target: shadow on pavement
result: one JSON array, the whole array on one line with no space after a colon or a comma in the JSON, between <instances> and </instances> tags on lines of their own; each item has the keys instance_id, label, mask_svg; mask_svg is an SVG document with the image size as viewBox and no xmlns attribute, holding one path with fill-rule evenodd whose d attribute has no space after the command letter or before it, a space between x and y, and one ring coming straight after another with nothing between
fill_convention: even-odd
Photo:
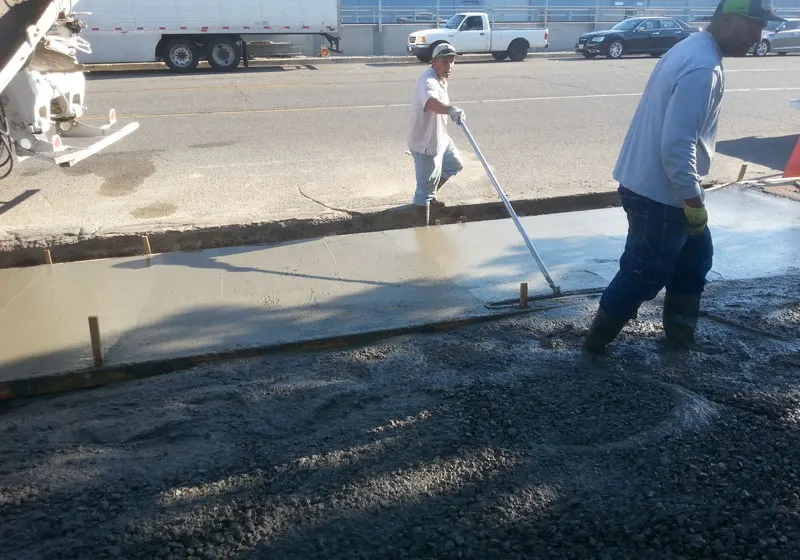
<instances>
[{"instance_id":1,"label":"shadow on pavement","mask_svg":"<svg viewBox=\"0 0 800 560\"><path fill-rule=\"evenodd\" d=\"M800 540L790 537L798 527L800 440L796 426L796 358L743 333L703 323L720 349L716 354L693 353L672 361L655 351L652 330L628 331L611 358L585 362L577 349L586 318L568 322L555 314L329 352L287 354L198 368L192 371L129 385L36 400L6 409L0 417L0 471L4 493L0 511L0 543L9 558L232 558L332 559L367 558L649 558L798 557ZM717 303L740 318L750 311L774 311L751 284L728 283ZM257 310L221 310L242 316L244 329L262 329L272 321L268 313ZM765 280L791 292L797 276ZM210 309L196 323L218 320L220 310ZM643 320L655 324L659 316L654 305ZM173 324L156 325L168 337ZM749 305L732 311L731 300Z\"/></svg>"},{"instance_id":2,"label":"shadow on pavement","mask_svg":"<svg viewBox=\"0 0 800 560\"><path fill-rule=\"evenodd\" d=\"M0 201L0 216L12 210L16 207L20 205L30 198L31 198L41 191L38 189L30 189L25 191L16 197L10 200L6 201Z\"/></svg>"},{"instance_id":3,"label":"shadow on pavement","mask_svg":"<svg viewBox=\"0 0 800 560\"><path fill-rule=\"evenodd\" d=\"M96 70L84 73L88 81L95 81L137 78L147 78L189 76L210 76L225 75L208 68L199 68L193 72L189 73L177 74L169 71L166 66L162 69L153 69L112 71ZM252 66L248 68L240 67L232 75L245 74L257 74L286 72L296 70L317 70L316 66L287 60L285 64L276 62L274 66Z\"/></svg>"},{"instance_id":4,"label":"shadow on pavement","mask_svg":"<svg viewBox=\"0 0 800 560\"><path fill-rule=\"evenodd\" d=\"M716 146L716 151L721 154L741 160L746 163L758 165L779 171L783 171L798 141L798 135L789 135L785 136L764 138L750 137L718 142Z\"/></svg>"}]
</instances>

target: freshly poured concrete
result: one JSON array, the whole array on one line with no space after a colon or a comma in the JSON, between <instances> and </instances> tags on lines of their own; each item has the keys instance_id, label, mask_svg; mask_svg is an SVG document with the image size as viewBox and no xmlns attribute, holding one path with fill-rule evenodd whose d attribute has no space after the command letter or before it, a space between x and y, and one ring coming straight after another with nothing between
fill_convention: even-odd
<instances>
[{"instance_id":1,"label":"freshly poured concrete","mask_svg":"<svg viewBox=\"0 0 800 560\"><path fill-rule=\"evenodd\" d=\"M263 247L252 247L67 264L0 271L0 382L92 367L87 316L98 315L107 365L193 355L406 326L492 313L484 304L517 297L519 282L529 282L531 295L548 293L548 288L510 219L499 221L337 237ZM708 202L717 251L711 280L765 277L782 273L800 263L800 204L741 188L709 193ZM615 274L627 226L622 209L609 209L527 218L522 221L562 290L602 288Z\"/></svg>"}]
</instances>

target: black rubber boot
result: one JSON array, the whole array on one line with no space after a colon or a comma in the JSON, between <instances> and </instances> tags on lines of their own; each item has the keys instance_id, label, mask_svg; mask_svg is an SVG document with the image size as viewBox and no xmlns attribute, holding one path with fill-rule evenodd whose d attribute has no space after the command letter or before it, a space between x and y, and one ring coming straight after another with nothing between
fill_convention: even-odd
<instances>
[{"instance_id":1,"label":"black rubber boot","mask_svg":"<svg viewBox=\"0 0 800 560\"><path fill-rule=\"evenodd\" d=\"M619 334L628 322L627 319L620 319L609 315L600 308L596 315L584 342L584 349L591 354L598 354L604 351L607 345L613 341Z\"/></svg>"},{"instance_id":2,"label":"black rubber boot","mask_svg":"<svg viewBox=\"0 0 800 560\"><path fill-rule=\"evenodd\" d=\"M682 350L691 348L696 345L696 330L700 314L701 295L681 295L668 292L665 297L663 315L663 325L666 337L667 346L673 349Z\"/></svg>"}]
</instances>

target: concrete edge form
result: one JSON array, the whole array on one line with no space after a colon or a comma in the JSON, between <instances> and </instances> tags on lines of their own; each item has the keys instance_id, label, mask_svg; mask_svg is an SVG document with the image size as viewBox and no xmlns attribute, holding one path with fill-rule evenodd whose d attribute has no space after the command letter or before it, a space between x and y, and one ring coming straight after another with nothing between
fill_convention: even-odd
<instances>
[{"instance_id":1,"label":"concrete edge form","mask_svg":"<svg viewBox=\"0 0 800 560\"><path fill-rule=\"evenodd\" d=\"M0 382L0 402L51 395L95 388L169 374L187 370L204 364L257 357L280 353L321 351L363 345L401 336L436 333L546 310L563 305L554 300L567 300L568 296L551 297L552 305L545 307L541 305L547 301L539 300L539 305L502 312L488 311L484 314L439 322L413 325L397 328L364 332L256 347L252 347L193 356L94 368L79 370L33 378Z\"/></svg>"},{"instance_id":2,"label":"concrete edge form","mask_svg":"<svg viewBox=\"0 0 800 560\"><path fill-rule=\"evenodd\" d=\"M319 237L373 232L416 227L420 225L418 214L400 207L376 212L360 213L352 212L346 217L330 219L311 218L239 225L219 226L179 231L144 231L134 234L101 236L77 240L73 243L48 243L46 239L27 242L26 246L0 251L0 269L41 265L43 261L43 250L48 250L53 262L58 263L83 261L96 259L138 256L144 254L142 237L147 236L152 253L168 253L292 241ZM620 206L620 201L616 191L608 192L511 201L519 216L531 216L590 210ZM438 217L443 225L463 221L487 221L508 218L503 202L497 202L446 207Z\"/></svg>"}]
</instances>

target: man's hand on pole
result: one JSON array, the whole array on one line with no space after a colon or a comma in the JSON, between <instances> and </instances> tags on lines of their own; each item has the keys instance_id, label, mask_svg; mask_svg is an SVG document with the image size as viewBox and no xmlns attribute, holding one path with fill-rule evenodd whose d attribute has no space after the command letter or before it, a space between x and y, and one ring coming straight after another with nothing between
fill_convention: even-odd
<instances>
[{"instance_id":1,"label":"man's hand on pole","mask_svg":"<svg viewBox=\"0 0 800 560\"><path fill-rule=\"evenodd\" d=\"M449 115L454 122L458 125L462 125L465 121L465 114L463 110L457 107L451 107L449 111Z\"/></svg>"}]
</instances>

